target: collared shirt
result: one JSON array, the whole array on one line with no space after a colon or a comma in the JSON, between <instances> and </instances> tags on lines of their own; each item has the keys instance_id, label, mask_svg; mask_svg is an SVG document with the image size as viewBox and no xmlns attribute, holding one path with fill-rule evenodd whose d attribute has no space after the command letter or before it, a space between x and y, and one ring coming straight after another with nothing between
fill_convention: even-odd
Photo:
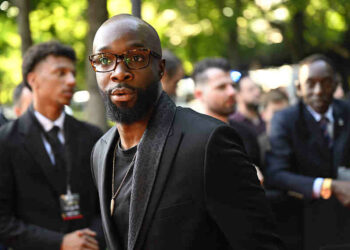
<instances>
[{"instance_id":1,"label":"collared shirt","mask_svg":"<svg viewBox=\"0 0 350 250\"><path fill-rule=\"evenodd\" d=\"M329 122L328 123L327 129L329 134L332 139L333 137L334 118L333 116L333 108L331 104L328 109L324 115L322 115L313 110L309 105L306 105L307 110L308 110L315 120L316 122L320 122L323 116L327 118ZM320 197L320 193L324 179L325 178L318 177L317 179L316 177L313 183L313 196L314 198L318 198Z\"/></svg>"},{"instance_id":2,"label":"collared shirt","mask_svg":"<svg viewBox=\"0 0 350 250\"><path fill-rule=\"evenodd\" d=\"M61 142L63 145L65 142L63 131L64 122L65 116L65 112L62 112L60 116L54 121L52 121L37 111L34 111L34 115L45 131L46 132L50 131L54 126L58 126L59 127L58 138ZM42 139L44 144L44 146L48 154L53 165L55 165L55 159L51 146L47 140L46 139L44 135L42 135Z\"/></svg>"},{"instance_id":3,"label":"collared shirt","mask_svg":"<svg viewBox=\"0 0 350 250\"><path fill-rule=\"evenodd\" d=\"M322 115L313 110L308 104L306 107L307 109L313 117L314 118L316 122L320 122L323 116L324 117L328 119L328 124L327 128L329 136L332 138L333 138L333 129L334 125L333 108L331 104L328 109L324 115Z\"/></svg>"}]
</instances>

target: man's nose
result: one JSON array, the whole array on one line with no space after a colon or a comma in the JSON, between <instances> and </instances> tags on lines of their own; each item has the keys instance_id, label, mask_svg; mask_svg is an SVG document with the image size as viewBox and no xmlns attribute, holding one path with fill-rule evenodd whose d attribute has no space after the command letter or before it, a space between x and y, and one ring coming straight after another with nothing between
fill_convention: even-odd
<instances>
[{"instance_id":1,"label":"man's nose","mask_svg":"<svg viewBox=\"0 0 350 250\"><path fill-rule=\"evenodd\" d=\"M322 94L322 86L320 82L319 81L317 82L316 83L314 87L314 91L313 92L318 95Z\"/></svg>"},{"instance_id":2,"label":"man's nose","mask_svg":"<svg viewBox=\"0 0 350 250\"><path fill-rule=\"evenodd\" d=\"M227 90L227 95L230 96L235 96L236 95L236 91L234 87L230 84L230 86L229 84L227 88L226 92Z\"/></svg>"},{"instance_id":3,"label":"man's nose","mask_svg":"<svg viewBox=\"0 0 350 250\"><path fill-rule=\"evenodd\" d=\"M133 76L122 60L121 62L117 62L116 68L112 72L111 77L112 81L121 82L128 81L134 78L133 77Z\"/></svg>"},{"instance_id":4,"label":"man's nose","mask_svg":"<svg viewBox=\"0 0 350 250\"><path fill-rule=\"evenodd\" d=\"M76 84L76 77L74 73L72 72L70 72L67 77L67 85L74 87Z\"/></svg>"}]
</instances>

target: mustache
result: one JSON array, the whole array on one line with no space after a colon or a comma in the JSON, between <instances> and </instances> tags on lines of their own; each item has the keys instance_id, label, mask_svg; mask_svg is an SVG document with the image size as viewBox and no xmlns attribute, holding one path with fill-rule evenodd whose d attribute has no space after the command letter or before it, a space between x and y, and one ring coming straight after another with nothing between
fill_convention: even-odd
<instances>
[{"instance_id":1,"label":"mustache","mask_svg":"<svg viewBox=\"0 0 350 250\"><path fill-rule=\"evenodd\" d=\"M106 92L108 95L112 95L113 91L115 91L117 89L121 89L125 88L129 89L133 91L137 90L135 89L137 88L133 87L126 83L118 83L118 84L106 90Z\"/></svg>"}]
</instances>

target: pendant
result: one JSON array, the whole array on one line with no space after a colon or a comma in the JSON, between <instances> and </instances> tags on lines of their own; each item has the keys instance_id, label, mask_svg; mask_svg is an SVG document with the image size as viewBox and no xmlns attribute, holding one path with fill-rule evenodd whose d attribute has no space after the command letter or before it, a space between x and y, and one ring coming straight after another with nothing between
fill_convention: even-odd
<instances>
[{"instance_id":1,"label":"pendant","mask_svg":"<svg viewBox=\"0 0 350 250\"><path fill-rule=\"evenodd\" d=\"M115 202L113 198L111 199L110 208L111 216L113 216L114 209L115 205Z\"/></svg>"}]
</instances>

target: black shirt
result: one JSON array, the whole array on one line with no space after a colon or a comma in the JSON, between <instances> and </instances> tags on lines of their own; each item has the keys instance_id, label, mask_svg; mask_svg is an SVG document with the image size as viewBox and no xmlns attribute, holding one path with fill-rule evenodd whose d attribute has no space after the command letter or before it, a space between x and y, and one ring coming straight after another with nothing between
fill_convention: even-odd
<instances>
[{"instance_id":1,"label":"black shirt","mask_svg":"<svg viewBox=\"0 0 350 250\"><path fill-rule=\"evenodd\" d=\"M119 142L117 147L116 154L115 164L114 169L115 172L114 177L114 187L113 191L116 192L120 185L130 166L131 168L127 175L118 195L115 200L115 206L113 214L113 221L116 227L119 239L121 244L120 244L123 249L127 249L128 245L129 216L130 202L131 193L132 187L132 182L133 168L134 162L133 160L137 150L137 146L131 148L126 150L122 149Z\"/></svg>"}]
</instances>

